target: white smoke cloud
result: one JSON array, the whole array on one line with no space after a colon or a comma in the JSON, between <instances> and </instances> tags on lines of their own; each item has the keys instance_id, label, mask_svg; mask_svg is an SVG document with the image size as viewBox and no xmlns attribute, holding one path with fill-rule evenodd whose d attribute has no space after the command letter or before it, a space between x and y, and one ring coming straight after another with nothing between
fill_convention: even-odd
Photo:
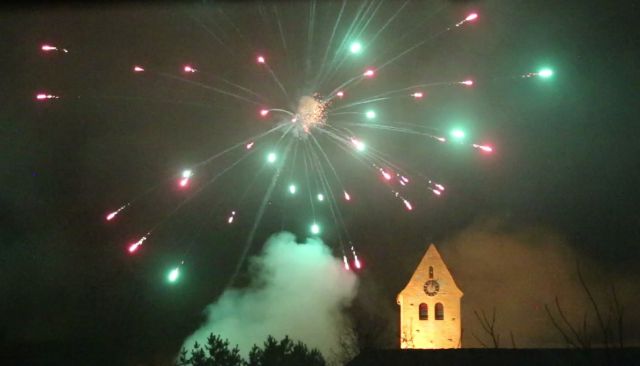
<instances>
[{"instance_id":1,"label":"white smoke cloud","mask_svg":"<svg viewBox=\"0 0 640 366\"><path fill-rule=\"evenodd\" d=\"M267 242L261 255L250 259L251 282L247 288L226 290L219 299L204 309L207 319L203 325L184 341L183 347L190 350L196 341L200 344L206 343L207 336L212 333L228 339L231 345L237 345L245 356L254 344L261 346L269 335L281 340L286 334L295 340L299 340L313 348L317 348L326 356L338 349L341 336L348 327L348 321L342 310L355 298L357 287L357 279L353 273L344 270L341 261L332 256L329 248L319 239L311 238L302 244L296 243L294 235L284 232L272 236Z\"/></svg>"}]
</instances>

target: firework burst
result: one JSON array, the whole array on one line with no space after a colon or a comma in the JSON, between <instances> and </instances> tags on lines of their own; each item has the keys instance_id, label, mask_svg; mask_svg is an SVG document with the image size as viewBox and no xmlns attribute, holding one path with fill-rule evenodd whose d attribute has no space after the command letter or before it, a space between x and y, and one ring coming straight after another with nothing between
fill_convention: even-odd
<instances>
[{"instance_id":1,"label":"firework burst","mask_svg":"<svg viewBox=\"0 0 640 366\"><path fill-rule=\"evenodd\" d=\"M338 10L332 5L324 6L311 2L305 40L301 44L288 32L285 5L255 6L261 20L278 31L264 33L264 39L250 39L223 6L216 5L208 9L224 18L219 22L208 22L195 16L190 19L215 41L233 64L228 69L247 69L258 81L252 86L227 77L224 69L207 67L207 60L194 60L194 64L175 65L174 72L169 73L149 63L129 65L130 73L176 82L215 94L210 102L223 103L228 100L241 103L243 111L254 111L256 124L266 128L254 136L245 136L200 162L195 162L187 168L175 167L176 175L170 178L177 189L191 194L185 198L133 243L125 247L130 254L138 254L142 245L153 246L152 236L168 221L225 176L231 177L249 161L263 161L259 174L270 174L269 178L248 184L236 182L230 196L238 196L236 204L216 207L223 213L220 219L230 230L240 222L249 222L247 240L236 270L236 275L270 204L275 200L304 200L306 207L294 215L305 218L307 235L324 235L327 223L333 227L333 241L346 270L361 269L362 263L343 217L345 207L362 198L358 196L359 184L371 184L369 180L358 179L363 183L349 185L346 178L358 171L367 174L397 202L400 210L415 212L419 206L409 198L417 192L436 198L444 196L445 186L400 156L392 156L374 143L368 143L362 130L413 135L432 142L456 144L484 154L494 153L495 146L474 140L462 130L443 131L433 126L389 115L384 106L388 103L405 100L420 103L429 99L436 88L457 88L461 90L478 86L475 81L461 76L456 80L424 82L405 80L402 86L370 88L399 62L430 43L471 27L481 17L476 13L460 14L430 36L420 34L416 26L391 38L395 40L406 40L387 53L367 54L393 26L401 23L400 17L408 12L405 4L381 16L374 2L363 2L351 14L345 1ZM136 207L135 202L146 199L155 189L151 189L131 201L115 205L105 217L110 222ZM242 204L248 191L261 183L265 186L261 201ZM190 250L189 246L168 276L170 282L176 282ZM254 47L257 41L275 46L271 52L243 54L241 50ZM554 73L546 68L539 71L526 73L511 78L550 78ZM42 52L67 54L69 50L48 44L41 47ZM36 94L36 101L53 101L62 97L46 92ZM346 171L335 167L347 159L352 167ZM358 67L349 64L350 58L359 58ZM292 56L297 49L303 49L303 57ZM225 161L222 165L212 166L218 161ZM284 197L273 192L286 192ZM412 184L419 188L410 191ZM323 13L323 24L318 18ZM240 208L252 206L250 210Z\"/></svg>"}]
</instances>

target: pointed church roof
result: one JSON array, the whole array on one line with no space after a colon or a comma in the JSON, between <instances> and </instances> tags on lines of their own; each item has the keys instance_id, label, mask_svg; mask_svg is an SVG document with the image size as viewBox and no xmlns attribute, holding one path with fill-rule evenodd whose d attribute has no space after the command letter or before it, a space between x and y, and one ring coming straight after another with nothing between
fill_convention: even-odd
<instances>
[{"instance_id":1,"label":"pointed church roof","mask_svg":"<svg viewBox=\"0 0 640 366\"><path fill-rule=\"evenodd\" d=\"M434 267L434 275L433 279L438 281L443 292L445 291L450 294L455 294L462 297L463 293L455 282L449 270L443 260L439 252L434 244L430 244L426 252L405 288L398 294L401 295L410 288L415 288L415 284L419 284L421 287L429 278L429 267Z\"/></svg>"}]
</instances>

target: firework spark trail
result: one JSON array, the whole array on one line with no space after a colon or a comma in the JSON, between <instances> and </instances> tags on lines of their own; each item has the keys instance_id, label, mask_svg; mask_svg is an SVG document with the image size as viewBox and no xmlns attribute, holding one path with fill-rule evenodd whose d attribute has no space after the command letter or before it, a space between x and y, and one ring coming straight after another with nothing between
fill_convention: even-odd
<instances>
[{"instance_id":1,"label":"firework spark trail","mask_svg":"<svg viewBox=\"0 0 640 366\"><path fill-rule=\"evenodd\" d=\"M374 35L368 42L369 44L373 44L376 40L384 31L388 26L402 11L410 1L411 0L407 0L387 21Z\"/></svg>"},{"instance_id":2,"label":"firework spark trail","mask_svg":"<svg viewBox=\"0 0 640 366\"><path fill-rule=\"evenodd\" d=\"M363 161L367 165L374 168L375 171L379 170L378 165L386 165L395 170L396 171L402 171L404 170L397 166L386 158L382 156L382 154L376 150L370 147L363 154L354 154L353 149L354 141L346 136L353 136L354 134L346 129L342 136L343 131L338 128L330 126L330 128L336 132L325 131L328 136L332 137L335 141L339 143L338 145L357 159Z\"/></svg>"},{"instance_id":3,"label":"firework spark trail","mask_svg":"<svg viewBox=\"0 0 640 366\"><path fill-rule=\"evenodd\" d=\"M388 182L392 177L388 172L380 167L380 165L386 165L395 171L396 177L403 178L399 180L401 185L403 186L407 184L409 180L404 176L409 174L386 158L382 156L382 153L370 148L368 152L359 157L359 154L355 154L351 148L349 143L345 137L336 134L329 131L324 131L330 136L340 143L339 146L360 161L377 173L381 173ZM395 197L401 199L408 210L412 210L413 208L409 201L398 192L394 190L391 190ZM432 188L428 187L426 188L430 189Z\"/></svg>"},{"instance_id":4,"label":"firework spark trail","mask_svg":"<svg viewBox=\"0 0 640 366\"><path fill-rule=\"evenodd\" d=\"M405 32L399 37L394 37L394 41L398 44L406 38L406 37L415 33L428 22L429 19L437 17L441 11L448 6L445 3L434 11L430 11L427 15L421 15L422 22L416 22L416 25L411 29ZM374 64L375 62L377 60L374 60ZM373 42L368 42L371 43Z\"/></svg>"},{"instance_id":5,"label":"firework spark trail","mask_svg":"<svg viewBox=\"0 0 640 366\"><path fill-rule=\"evenodd\" d=\"M309 166L308 157L307 146L303 144L304 152L304 166L305 178L307 186L307 187L311 187L309 175ZM314 202L311 191L312 190L308 189L309 196L309 200L311 208L312 216L314 221L316 220L316 216Z\"/></svg>"},{"instance_id":6,"label":"firework spark trail","mask_svg":"<svg viewBox=\"0 0 640 366\"><path fill-rule=\"evenodd\" d=\"M154 97L123 96L119 95L97 95L93 96L84 97L87 99L106 100L114 100L137 101L142 101L150 103L167 104L189 106L205 108L210 109L214 107L211 103L185 101L179 100L158 98Z\"/></svg>"},{"instance_id":7,"label":"firework spark trail","mask_svg":"<svg viewBox=\"0 0 640 366\"><path fill-rule=\"evenodd\" d=\"M106 220L109 221L113 220L120 212L127 208L130 204L130 202L127 202L127 203L123 205L116 210L110 213L106 216Z\"/></svg>"},{"instance_id":8,"label":"firework spark trail","mask_svg":"<svg viewBox=\"0 0 640 366\"><path fill-rule=\"evenodd\" d=\"M276 5L273 5L273 9L276 19L278 26L280 36L285 54L288 53L286 40L285 38L283 29L279 14L277 10L277 9Z\"/></svg>"},{"instance_id":9,"label":"firework spark trail","mask_svg":"<svg viewBox=\"0 0 640 366\"><path fill-rule=\"evenodd\" d=\"M227 172L232 169L254 153L254 151L249 151L244 155L228 166L222 170L207 182L201 186L198 190L194 191L189 197L185 199L170 212L161 220L154 225L141 240L138 246L142 244L142 241L146 240L161 226L168 220L174 216L180 209L190 202L195 198L198 197L199 193L211 185ZM136 247L133 251L128 250L133 253L138 248Z\"/></svg>"},{"instance_id":10,"label":"firework spark trail","mask_svg":"<svg viewBox=\"0 0 640 366\"><path fill-rule=\"evenodd\" d=\"M317 155L314 161L317 167L317 169L320 173L319 176L323 184L323 190L327 193L328 197L329 210L336 226L338 230L338 238L342 237L342 232L346 233L346 237L349 238L347 230L337 205L337 201L334 195L325 173L321 161L317 161ZM339 240L341 247L342 251L344 251L342 240Z\"/></svg>"},{"instance_id":11,"label":"firework spark trail","mask_svg":"<svg viewBox=\"0 0 640 366\"><path fill-rule=\"evenodd\" d=\"M258 56L258 63L264 65L264 66L267 70L274 81L278 86L282 92L285 97L286 101L289 102L290 98L284 86L279 79L268 63L266 61L263 56Z\"/></svg>"},{"instance_id":12,"label":"firework spark trail","mask_svg":"<svg viewBox=\"0 0 640 366\"><path fill-rule=\"evenodd\" d=\"M404 128L396 127L392 125L376 124L354 123L346 123L347 126L362 127L366 128L382 130L414 135L429 137L435 139L439 141L441 137L431 134L424 132L413 130L408 128Z\"/></svg>"},{"instance_id":13,"label":"firework spark trail","mask_svg":"<svg viewBox=\"0 0 640 366\"><path fill-rule=\"evenodd\" d=\"M259 98L260 99L264 102L265 102L269 99L264 96L252 90L247 87L241 85L230 81L227 79L212 73L204 72L202 72L203 75L214 78L234 87L239 89Z\"/></svg>"},{"instance_id":14,"label":"firework spark trail","mask_svg":"<svg viewBox=\"0 0 640 366\"><path fill-rule=\"evenodd\" d=\"M389 18L385 24L374 36L368 43L371 45L384 30L399 14L409 1L407 1L400 7L401 8ZM355 37L350 34L351 29L347 33L343 39L343 42L338 49L340 50L344 49L345 42L349 39L358 39L362 34L366 28L366 26L371 19L364 25L358 33ZM338 71L342 65L346 60L348 55L345 55L339 63L333 70L330 74L332 78L334 73ZM319 86L323 85L326 79L330 79L329 74L327 77L322 79L323 82L319 83ZM374 12L377 11L377 7ZM334 60L335 63L335 57Z\"/></svg>"},{"instance_id":15,"label":"firework spark trail","mask_svg":"<svg viewBox=\"0 0 640 366\"><path fill-rule=\"evenodd\" d=\"M252 180L247 186L243 192L243 193L237 201L236 205L241 206L248 193L250 192L255 184L259 179L264 171L265 171L267 166L263 165L258 172L254 175ZM298 140L295 141L294 150L294 155L295 153L295 148L296 148L298 144ZM235 219L236 211L233 211L233 215L232 215Z\"/></svg>"},{"instance_id":16,"label":"firework spark trail","mask_svg":"<svg viewBox=\"0 0 640 366\"><path fill-rule=\"evenodd\" d=\"M197 197L200 192L213 183L226 172L230 170L252 154L255 151L250 151L244 155L233 163L225 168L205 184L203 185L188 198L186 199L160 221L153 226L141 240L129 247L129 252L134 253L151 234L159 227L170 218L181 208L196 197ZM107 220L110 221L123 210L134 204L135 202L156 189L164 183L158 183L150 188L145 192L134 199L128 202L117 210L111 213L107 216ZM244 141L231 147L199 163L194 164L195 167L208 163L230 151L244 144ZM274 131L275 131L283 127L282 126L278 126L260 135L254 137L255 140L259 139ZM185 182L185 177L183 171L181 183ZM192 174L190 169L189 172L187 179L191 178ZM173 176L171 180L176 179ZM181 184L182 186L186 186L186 184Z\"/></svg>"},{"instance_id":17,"label":"firework spark trail","mask_svg":"<svg viewBox=\"0 0 640 366\"><path fill-rule=\"evenodd\" d=\"M306 57L304 69L305 80L309 79L308 78L309 70L311 67L311 57L313 46L313 41L315 20L316 2L315 0L311 0L310 4L307 33L307 43L306 41L307 46Z\"/></svg>"},{"instance_id":18,"label":"firework spark trail","mask_svg":"<svg viewBox=\"0 0 640 366\"><path fill-rule=\"evenodd\" d=\"M225 95L256 105L261 105L261 103L257 101L249 99L245 97L229 91L221 89L202 83L192 80L170 74L162 72L158 74L167 78L172 79L199 86L205 89L209 90Z\"/></svg>"},{"instance_id":19,"label":"firework spark trail","mask_svg":"<svg viewBox=\"0 0 640 366\"><path fill-rule=\"evenodd\" d=\"M38 93L35 98L39 101L42 101L50 99L60 99L60 96L46 93Z\"/></svg>"},{"instance_id":20,"label":"firework spark trail","mask_svg":"<svg viewBox=\"0 0 640 366\"><path fill-rule=\"evenodd\" d=\"M317 195L315 200L313 199L313 195L312 191L319 192L323 192L322 181L321 183L320 172L317 168L316 163L318 162L314 158L312 150L312 146L306 143L302 146L306 149L304 150L307 157L308 165L310 171L316 173L312 175L313 179L312 185L309 185L309 197L312 202L317 200L320 201ZM313 216L314 221L318 218Z\"/></svg>"},{"instance_id":21,"label":"firework spark trail","mask_svg":"<svg viewBox=\"0 0 640 366\"><path fill-rule=\"evenodd\" d=\"M277 125L269 130L257 135L244 140L234 145L233 145L226 149L215 154L201 162L194 165L194 167L205 165L218 158L229 152L242 146L246 147L248 143L254 143L260 139L276 131L281 129L287 125Z\"/></svg>"},{"instance_id":22,"label":"firework spark trail","mask_svg":"<svg viewBox=\"0 0 640 366\"><path fill-rule=\"evenodd\" d=\"M337 64L339 63L338 58L341 54L343 58L349 57L345 50L348 40L353 38L354 29L358 27L358 26L362 20L359 18L364 18L368 12L373 3L369 3L371 4L365 9L366 3L363 3L358 10L354 18L344 36L341 43L337 48L330 63L329 62L329 67L323 76L318 84L317 88L320 89L325 82L332 77L332 76L338 69Z\"/></svg>"},{"instance_id":23,"label":"firework spark trail","mask_svg":"<svg viewBox=\"0 0 640 366\"><path fill-rule=\"evenodd\" d=\"M193 199L208 186L212 184L225 173L233 168L256 151L250 151L245 155L219 173L217 176L215 176L204 185L198 190L192 194L189 198L182 202L180 206L176 207L171 215L175 214L179 209ZM189 255L194 244L195 244L195 240L191 240L189 244L183 252L182 257L182 265L184 262ZM231 215L227 221L230 225L236 217L236 211L232 211ZM199 232L203 231L205 224L209 221L205 219L200 226ZM211 216L215 213L216 209L214 204L209 215ZM149 231L148 235L152 233ZM156 229L154 228L152 231Z\"/></svg>"},{"instance_id":24,"label":"firework spark trail","mask_svg":"<svg viewBox=\"0 0 640 366\"><path fill-rule=\"evenodd\" d=\"M272 108L267 110L269 112L279 112L284 113L291 117L295 117L296 115L296 114L290 111L284 109L276 108Z\"/></svg>"},{"instance_id":25,"label":"firework spark trail","mask_svg":"<svg viewBox=\"0 0 640 366\"><path fill-rule=\"evenodd\" d=\"M378 66L378 70L381 70L417 48L425 44L434 40L440 36L447 33L453 29L452 27L449 27L444 30L437 33L411 46L404 51L400 53L394 57L383 63L382 65ZM464 20L458 23L454 26L456 28L466 23L469 16ZM473 13L476 17L470 20L475 20L477 17L477 14Z\"/></svg>"},{"instance_id":26,"label":"firework spark trail","mask_svg":"<svg viewBox=\"0 0 640 366\"><path fill-rule=\"evenodd\" d=\"M387 96L401 93L408 91L414 90L420 88L427 88L436 86L451 85L456 85L461 82L451 82L447 81L445 82L437 82L418 84L386 92L360 100L347 104L332 109L332 111L336 111L360 105L365 104L381 101L391 100L393 98Z\"/></svg>"},{"instance_id":27,"label":"firework spark trail","mask_svg":"<svg viewBox=\"0 0 640 366\"><path fill-rule=\"evenodd\" d=\"M341 127L350 125L362 127L370 127L377 128L374 126L382 126L394 128L397 127L405 127L408 129L416 129L413 131L422 132L419 130L430 130L436 132L442 132L437 128L419 124L397 121L393 121L392 124L386 124L379 122L374 123L370 123L354 122L350 120L341 120L340 125ZM352 133L350 130L345 129L345 131Z\"/></svg>"},{"instance_id":28,"label":"firework spark trail","mask_svg":"<svg viewBox=\"0 0 640 366\"><path fill-rule=\"evenodd\" d=\"M407 123L403 123L393 122L393 125L378 124L352 123L344 123L348 126L361 127L388 131L406 134L416 135L428 137L432 138L441 142L447 142L447 140L443 137L424 132L418 131L413 129L396 127L395 125L406 125L414 127L429 129L433 130L438 131L437 129L424 126L417 126ZM493 146L485 145L474 143L463 144L469 146L487 153L493 152Z\"/></svg>"},{"instance_id":29,"label":"firework spark trail","mask_svg":"<svg viewBox=\"0 0 640 366\"><path fill-rule=\"evenodd\" d=\"M399 172L401 169L390 162L376 155L375 151L370 146L367 152L360 154L356 154L353 150L353 143L346 137L339 134L341 131L334 127L335 133L328 130L323 131L329 136L332 137L339 147L351 155L357 160L362 162L369 168L378 173L380 170L379 165L386 165Z\"/></svg>"},{"instance_id":30,"label":"firework spark trail","mask_svg":"<svg viewBox=\"0 0 640 366\"><path fill-rule=\"evenodd\" d=\"M335 95L338 91L346 91L348 86L351 87L356 85L368 76L364 74L359 74L344 82L334 89L328 94L331 97Z\"/></svg>"},{"instance_id":31,"label":"firework spark trail","mask_svg":"<svg viewBox=\"0 0 640 366\"><path fill-rule=\"evenodd\" d=\"M342 113L336 113L336 110L337 111L349 108L360 105L389 100L392 98L390 97L377 97L379 98L372 97L372 98L355 102L335 108L331 110L330 115L339 115ZM358 112L347 112L350 114L355 113L357 113L362 114Z\"/></svg>"},{"instance_id":32,"label":"firework spark trail","mask_svg":"<svg viewBox=\"0 0 640 366\"><path fill-rule=\"evenodd\" d=\"M319 182L320 182L321 191L328 195L329 210L334 219L335 224L340 226L340 222L338 219L334 207L337 211L337 204L330 185L326 176L326 174L320 160L317 155L313 148L313 145L310 144L310 152L314 159L311 161L315 164L315 169L318 173ZM318 148L322 151L321 147Z\"/></svg>"},{"instance_id":33,"label":"firework spark trail","mask_svg":"<svg viewBox=\"0 0 640 366\"><path fill-rule=\"evenodd\" d=\"M138 201L152 192L156 190L168 181L172 181L176 178L172 177L163 181L155 184L150 187L123 205L117 210L110 213L106 216L106 221L113 221L116 217L120 216L120 213L127 210L131 207Z\"/></svg>"},{"instance_id":34,"label":"firework spark trail","mask_svg":"<svg viewBox=\"0 0 640 366\"><path fill-rule=\"evenodd\" d=\"M335 23L334 24L331 35L328 42L327 46L325 49L324 55L320 64L320 69L317 74L315 79L314 84L320 86L320 79L323 74L326 67L325 65L329 51L330 50L339 24L345 9L346 5L346 0L343 0L341 8L339 12Z\"/></svg>"},{"instance_id":35,"label":"firework spark trail","mask_svg":"<svg viewBox=\"0 0 640 366\"><path fill-rule=\"evenodd\" d=\"M315 136L312 135L312 140L315 144L322 155L328 167L329 167L335 178L341 191L346 192L345 188L340 178L340 177L328 156ZM334 219L337 214L337 220L336 224L343 229L343 231L348 240L351 240L343 218L341 212L337 206L337 201L334 195L330 185L327 180L328 192L330 196L330 203L336 206L335 207ZM343 254L344 252L344 246L343 249Z\"/></svg>"},{"instance_id":36,"label":"firework spark trail","mask_svg":"<svg viewBox=\"0 0 640 366\"><path fill-rule=\"evenodd\" d=\"M429 133L423 132L418 131L406 128L403 128L387 125L378 124L372 125L360 123L349 123L348 126L361 127L380 130L389 131L407 134L423 136L432 138L440 141L440 137Z\"/></svg>"},{"instance_id":37,"label":"firework spark trail","mask_svg":"<svg viewBox=\"0 0 640 366\"><path fill-rule=\"evenodd\" d=\"M379 2L376 8L372 10L371 14L365 21L363 18L364 24L359 26L359 30L355 31L356 35L345 37L344 40L351 39L359 39L368 26L375 16L379 9L383 3ZM345 52L343 57L334 69L335 71L339 70L342 66L349 58L349 54ZM373 4L371 2L371 7Z\"/></svg>"},{"instance_id":38,"label":"firework spark trail","mask_svg":"<svg viewBox=\"0 0 640 366\"><path fill-rule=\"evenodd\" d=\"M345 188L340 178L340 177L325 151L322 148L320 144L315 136L311 135L312 140L318 148L331 170L340 188L344 192Z\"/></svg>"},{"instance_id":39,"label":"firework spark trail","mask_svg":"<svg viewBox=\"0 0 640 366\"><path fill-rule=\"evenodd\" d=\"M278 165L259 208L254 223L246 241L243 250L237 263L236 267L225 288L226 289L230 288L233 284L239 273L245 260L250 247L252 245L255 234L264 214L267 205L279 178L287 159L289 150L291 146L291 140L285 149L285 153L283 155L283 163ZM286 134L291 131L292 127L284 133Z\"/></svg>"},{"instance_id":40,"label":"firework spark trail","mask_svg":"<svg viewBox=\"0 0 640 366\"><path fill-rule=\"evenodd\" d=\"M243 41L245 45L249 45L249 52L247 53L253 52L253 50L257 49L252 43L249 37L247 37L243 34L230 17L226 14L222 8L223 7L219 7L218 9L217 7L218 12L224 17L225 17L227 21L232 27L236 33ZM239 45L234 43L234 47L238 47Z\"/></svg>"},{"instance_id":41,"label":"firework spark trail","mask_svg":"<svg viewBox=\"0 0 640 366\"><path fill-rule=\"evenodd\" d=\"M385 165L397 172L404 171L404 170L388 159L391 159L386 156L381 152L371 147L369 147L365 153L361 155L369 159L369 163L373 165L376 170L380 169L377 165ZM352 151L353 150L352 146L353 144L350 139L343 136L341 136L339 141ZM354 156L358 156L355 153ZM338 131L340 129L335 129Z\"/></svg>"},{"instance_id":42,"label":"firework spark trail","mask_svg":"<svg viewBox=\"0 0 640 366\"><path fill-rule=\"evenodd\" d=\"M49 52L61 52L66 53L70 52L67 49L63 48L59 48L59 47L47 44L45 44L41 46L41 50L44 52L48 53Z\"/></svg>"},{"instance_id":43,"label":"firework spark trail","mask_svg":"<svg viewBox=\"0 0 640 366\"><path fill-rule=\"evenodd\" d=\"M292 162L292 166L294 166L297 161L298 155L299 144L301 140L296 138L295 142L295 146L294 144L293 151L291 160ZM289 173L288 182L292 182L294 177L294 171L292 168Z\"/></svg>"},{"instance_id":44,"label":"firework spark trail","mask_svg":"<svg viewBox=\"0 0 640 366\"><path fill-rule=\"evenodd\" d=\"M320 77L320 81L317 86L319 90L325 81L333 71L332 71L337 61L336 61L341 52L343 52L348 39L350 39L353 28L358 24L358 20L361 15L365 10L365 3L362 3L353 18L353 19L343 37L341 42L336 49L333 54L332 60L328 63L329 67L325 69L324 74L321 72L322 77ZM324 68L324 61L322 66L320 67Z\"/></svg>"},{"instance_id":45,"label":"firework spark trail","mask_svg":"<svg viewBox=\"0 0 640 366\"><path fill-rule=\"evenodd\" d=\"M192 15L188 13L186 14L199 25L200 25L202 29L203 29L211 36L230 53L230 54L235 55L235 53L232 48L231 48L208 27L199 19Z\"/></svg>"}]
</instances>

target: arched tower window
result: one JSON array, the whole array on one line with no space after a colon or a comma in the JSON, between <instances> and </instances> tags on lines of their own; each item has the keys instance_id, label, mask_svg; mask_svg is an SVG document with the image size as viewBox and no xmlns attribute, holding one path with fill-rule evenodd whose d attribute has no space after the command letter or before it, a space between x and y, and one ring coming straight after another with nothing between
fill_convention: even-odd
<instances>
[{"instance_id":1,"label":"arched tower window","mask_svg":"<svg viewBox=\"0 0 640 366\"><path fill-rule=\"evenodd\" d=\"M433 267L431 266L429 266L429 279L433 279Z\"/></svg>"},{"instance_id":2,"label":"arched tower window","mask_svg":"<svg viewBox=\"0 0 640 366\"><path fill-rule=\"evenodd\" d=\"M444 307L442 303L436 303L435 308L435 319L438 320L443 320L444 318Z\"/></svg>"},{"instance_id":3,"label":"arched tower window","mask_svg":"<svg viewBox=\"0 0 640 366\"><path fill-rule=\"evenodd\" d=\"M419 319L422 320L428 320L428 308L427 304L423 303L422 302L419 306Z\"/></svg>"}]
</instances>

